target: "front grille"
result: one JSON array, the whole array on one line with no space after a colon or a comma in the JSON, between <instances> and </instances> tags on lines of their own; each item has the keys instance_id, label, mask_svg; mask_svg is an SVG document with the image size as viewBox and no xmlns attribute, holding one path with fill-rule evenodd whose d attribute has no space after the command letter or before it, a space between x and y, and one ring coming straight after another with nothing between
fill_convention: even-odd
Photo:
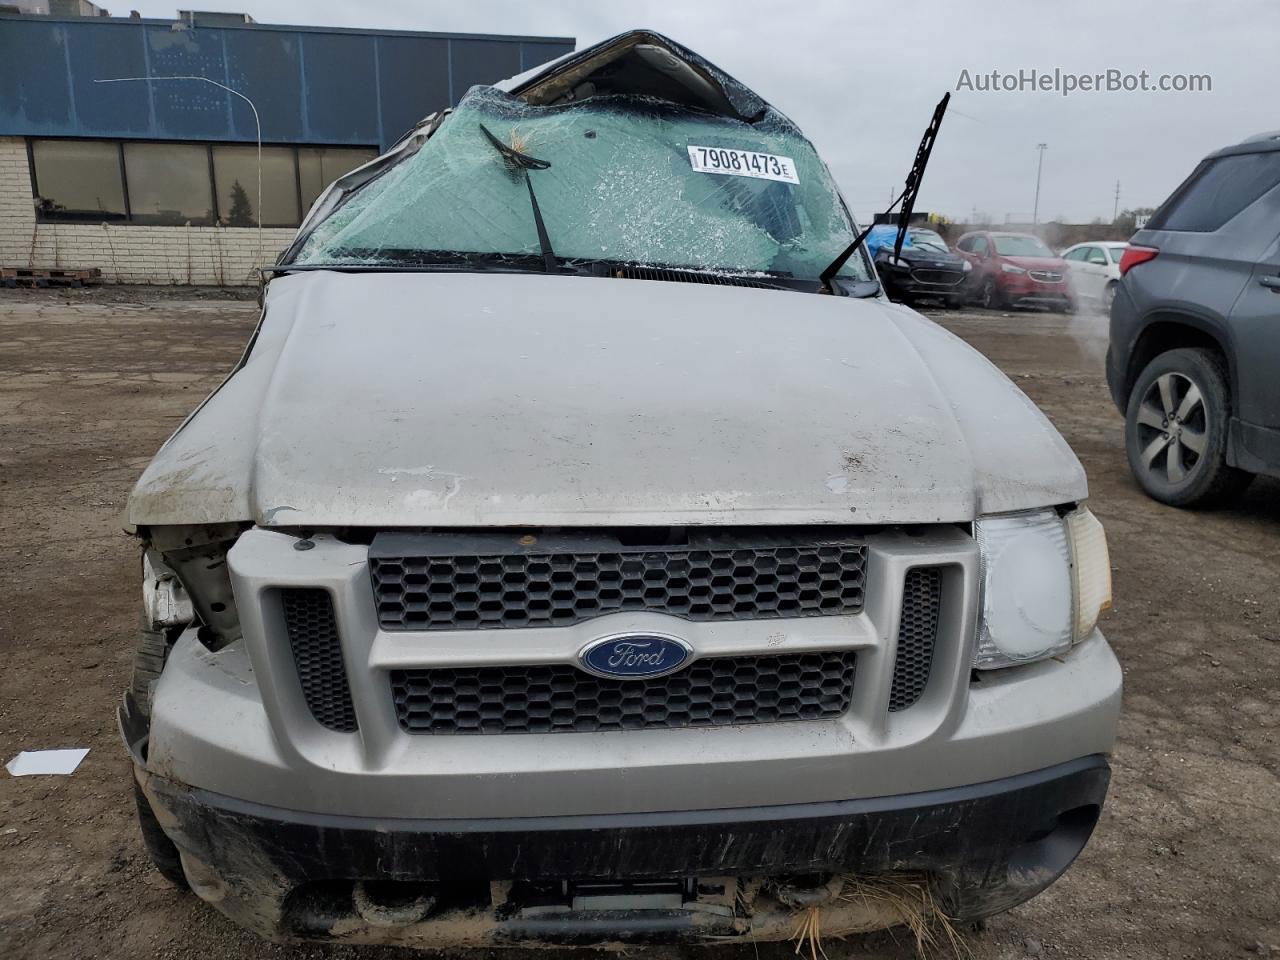
<instances>
[{"instance_id":1,"label":"front grille","mask_svg":"<svg viewBox=\"0 0 1280 960\"><path fill-rule=\"evenodd\" d=\"M938 628L941 593L941 573L937 568L920 567L910 569L906 575L889 709L892 713L905 709L916 703L925 690L930 676Z\"/></svg>"},{"instance_id":2,"label":"front grille","mask_svg":"<svg viewBox=\"0 0 1280 960\"><path fill-rule=\"evenodd\" d=\"M615 611L651 610L695 621L740 620L857 614L863 607L867 549L858 539L800 543L770 543L757 534L753 543L630 548L606 537L558 541L523 546L511 535L400 535L379 536L370 550L370 564L380 624L384 630L456 630L569 625Z\"/></svg>"},{"instance_id":3,"label":"front grille","mask_svg":"<svg viewBox=\"0 0 1280 960\"><path fill-rule=\"evenodd\" d=\"M615 679L596 677L567 665L472 667L392 670L391 684L398 721L405 731L417 734L497 734L586 732L714 726L829 719L843 715L851 704L855 673L854 652L826 652L757 657L729 657L700 660L677 673L654 679Z\"/></svg>"},{"instance_id":4,"label":"front grille","mask_svg":"<svg viewBox=\"0 0 1280 960\"><path fill-rule=\"evenodd\" d=\"M1063 274L1056 272L1031 270L1029 274L1032 279L1040 282L1049 283L1056 283L1061 282L1063 278Z\"/></svg>"},{"instance_id":5,"label":"front grille","mask_svg":"<svg viewBox=\"0 0 1280 960\"><path fill-rule=\"evenodd\" d=\"M918 269L911 272L914 281L935 285L954 285L960 282L963 276L962 272L956 271L929 269Z\"/></svg>"},{"instance_id":6,"label":"front grille","mask_svg":"<svg viewBox=\"0 0 1280 960\"><path fill-rule=\"evenodd\" d=\"M326 590L313 588L287 588L280 591L286 631L306 703L315 719L324 726L338 732L356 731L357 725L346 676L331 596Z\"/></svg>"}]
</instances>

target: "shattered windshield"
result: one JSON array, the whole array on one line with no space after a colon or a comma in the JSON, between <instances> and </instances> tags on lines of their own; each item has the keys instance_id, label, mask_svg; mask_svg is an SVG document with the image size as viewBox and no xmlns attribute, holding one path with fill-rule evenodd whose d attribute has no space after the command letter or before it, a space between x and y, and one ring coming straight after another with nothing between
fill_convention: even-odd
<instances>
[{"instance_id":1,"label":"shattered windshield","mask_svg":"<svg viewBox=\"0 0 1280 960\"><path fill-rule=\"evenodd\" d=\"M530 174L554 252L561 261L597 261L814 279L855 236L853 226L826 168L811 145L788 120L770 110L753 124L641 96L608 96L561 106L535 107L490 87L475 87L421 149L358 190L307 236L293 262L306 265L369 266L445 262L459 254L537 256L540 248L523 173L512 169L482 132L481 124L505 144L551 165ZM852 258L840 274L850 279L870 279L861 257Z\"/></svg>"}]
</instances>

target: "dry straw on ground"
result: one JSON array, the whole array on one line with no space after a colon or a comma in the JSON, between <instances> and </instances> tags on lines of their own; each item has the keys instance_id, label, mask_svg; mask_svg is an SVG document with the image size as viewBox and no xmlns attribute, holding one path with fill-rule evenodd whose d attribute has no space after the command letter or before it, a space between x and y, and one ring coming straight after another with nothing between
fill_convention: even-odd
<instances>
[{"instance_id":1,"label":"dry straw on ground","mask_svg":"<svg viewBox=\"0 0 1280 960\"><path fill-rule=\"evenodd\" d=\"M872 878L844 877L839 900L868 907L868 913L893 915L911 932L919 956L926 958L948 955L959 960L968 960L973 956L971 950L936 898L927 877L920 875L900 875ZM810 960L826 959L823 943L823 935L836 938L872 930L843 928L823 931L823 906L810 906L799 911L793 936L796 955L808 954Z\"/></svg>"}]
</instances>

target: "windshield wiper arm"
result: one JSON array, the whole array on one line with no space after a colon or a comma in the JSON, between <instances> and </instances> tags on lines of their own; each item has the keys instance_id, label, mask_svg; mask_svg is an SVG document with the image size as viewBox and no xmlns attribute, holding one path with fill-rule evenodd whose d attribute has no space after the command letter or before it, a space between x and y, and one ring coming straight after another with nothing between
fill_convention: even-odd
<instances>
[{"instance_id":1,"label":"windshield wiper arm","mask_svg":"<svg viewBox=\"0 0 1280 960\"><path fill-rule=\"evenodd\" d=\"M900 255L909 220L943 115L949 102L950 94L948 91L937 105L920 144L912 167L907 177L904 189L882 214L874 217L872 221L855 239L820 275L821 289L831 292L831 281L866 238L874 227L883 222L882 217L887 217L899 203L905 201L898 218L899 226L894 247L894 257Z\"/></svg>"},{"instance_id":2,"label":"windshield wiper arm","mask_svg":"<svg viewBox=\"0 0 1280 960\"><path fill-rule=\"evenodd\" d=\"M558 272L558 262L553 250L531 181L529 170L544 170L550 167L550 163L525 154L502 142L484 124L479 124L480 129L507 162L524 173L524 177L530 198L532 210L546 273Z\"/></svg>"}]
</instances>

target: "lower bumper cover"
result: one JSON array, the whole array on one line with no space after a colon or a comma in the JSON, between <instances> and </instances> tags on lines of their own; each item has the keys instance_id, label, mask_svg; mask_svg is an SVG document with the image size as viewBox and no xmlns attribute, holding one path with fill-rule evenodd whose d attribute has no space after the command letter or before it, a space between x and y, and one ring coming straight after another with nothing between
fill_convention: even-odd
<instances>
[{"instance_id":1,"label":"lower bumper cover","mask_svg":"<svg viewBox=\"0 0 1280 960\"><path fill-rule=\"evenodd\" d=\"M966 295L967 286L963 276L955 282L930 282L920 280L903 271L882 272L882 279L890 292L902 296L945 298L954 298Z\"/></svg>"},{"instance_id":2,"label":"lower bumper cover","mask_svg":"<svg viewBox=\"0 0 1280 960\"><path fill-rule=\"evenodd\" d=\"M1068 306L1074 303L1074 297L1069 286L1065 283L1061 284L1033 282L1018 284L1006 284L1004 293L1007 301L1011 304L1058 305Z\"/></svg>"},{"instance_id":3,"label":"lower bumper cover","mask_svg":"<svg viewBox=\"0 0 1280 960\"><path fill-rule=\"evenodd\" d=\"M193 888L238 922L274 939L324 939L437 946L529 942L593 943L782 938L790 933L788 908L769 902L768 891L779 878L925 874L950 915L962 919L990 915L1032 898L1058 878L1084 847L1099 816L1110 777L1105 757L1091 756L1036 772L980 784L906 796L785 806L618 815L461 820L370 819L292 812L215 795L135 770L159 820L180 851ZM548 907L544 892L557 884L621 885L685 880L686 890L697 891L699 878L754 878L718 913L701 910L695 893L655 910L575 906L571 896L560 908ZM407 923L352 906L352 890L364 883L420 885L440 907ZM519 890L542 889L542 900L521 903ZM479 891L468 903L457 900L462 890Z\"/></svg>"}]
</instances>

